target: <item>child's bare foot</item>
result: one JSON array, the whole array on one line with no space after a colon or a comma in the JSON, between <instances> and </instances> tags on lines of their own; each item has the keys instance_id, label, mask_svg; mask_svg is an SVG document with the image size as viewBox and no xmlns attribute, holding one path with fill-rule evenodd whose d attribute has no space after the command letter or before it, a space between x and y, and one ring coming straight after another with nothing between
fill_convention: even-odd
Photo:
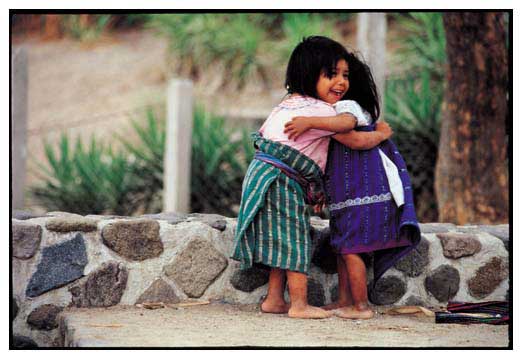
<instances>
[{"instance_id":1,"label":"child's bare foot","mask_svg":"<svg viewBox=\"0 0 522 359\"><path fill-rule=\"evenodd\" d=\"M318 307L307 305L303 307L290 307L288 312L288 316L292 318L313 319L322 319L327 318L332 316L332 313L329 312Z\"/></svg>"},{"instance_id":2,"label":"child's bare foot","mask_svg":"<svg viewBox=\"0 0 522 359\"><path fill-rule=\"evenodd\" d=\"M328 311L344 307L347 307L353 304L349 302L341 302L337 301L321 307L323 309Z\"/></svg>"},{"instance_id":3,"label":"child's bare foot","mask_svg":"<svg viewBox=\"0 0 522 359\"><path fill-rule=\"evenodd\" d=\"M287 303L283 301L270 301L265 299L261 304L260 306L261 312L265 313L280 314L284 314L288 312L289 310L290 305Z\"/></svg>"},{"instance_id":4,"label":"child's bare foot","mask_svg":"<svg viewBox=\"0 0 522 359\"><path fill-rule=\"evenodd\" d=\"M369 319L373 317L374 313L370 308L358 309L354 306L347 306L349 307L344 307L336 309L334 312L335 315L346 319Z\"/></svg>"}]
</instances>

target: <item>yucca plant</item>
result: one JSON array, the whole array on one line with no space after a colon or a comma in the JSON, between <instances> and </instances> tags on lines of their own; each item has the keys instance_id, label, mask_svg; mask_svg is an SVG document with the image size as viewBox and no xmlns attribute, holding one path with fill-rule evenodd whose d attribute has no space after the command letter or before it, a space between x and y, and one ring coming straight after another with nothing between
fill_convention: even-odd
<instances>
[{"instance_id":1,"label":"yucca plant","mask_svg":"<svg viewBox=\"0 0 522 359\"><path fill-rule=\"evenodd\" d=\"M191 193L191 209L195 212L203 212L220 213L226 215L235 215L232 206L239 204L241 195L241 187L244 174L253 154L253 149L249 150L248 144L249 140L246 131L243 130L239 141L233 141L233 131L225 126L224 118L208 114L201 107L195 110L192 143ZM241 153L242 149L248 153Z\"/></svg>"},{"instance_id":2,"label":"yucca plant","mask_svg":"<svg viewBox=\"0 0 522 359\"><path fill-rule=\"evenodd\" d=\"M411 175L418 217L422 221L437 221L438 213L434 189L434 171L437 159L440 129L440 119L444 87L444 67L446 62L445 35L441 13L413 13L395 15L401 37L398 49L392 58L393 67L400 69L393 76L387 79L384 103L385 116L394 130L393 138L404 157Z\"/></svg>"},{"instance_id":3,"label":"yucca plant","mask_svg":"<svg viewBox=\"0 0 522 359\"><path fill-rule=\"evenodd\" d=\"M385 111L387 120L397 129L403 130L409 132L423 133L423 136L430 138L431 142L438 143L440 128L440 114L443 97L443 82L433 80L428 70L424 69L419 73L412 76L401 78L389 78L386 83Z\"/></svg>"},{"instance_id":4,"label":"yucca plant","mask_svg":"<svg viewBox=\"0 0 522 359\"><path fill-rule=\"evenodd\" d=\"M334 31L334 25L332 21L323 15L310 13L285 13L283 16L283 22L282 26L284 38L279 42L277 47L280 59L278 60L282 63L288 61L292 51L303 38L314 35L321 35L333 38L337 36Z\"/></svg>"},{"instance_id":5,"label":"yucca plant","mask_svg":"<svg viewBox=\"0 0 522 359\"><path fill-rule=\"evenodd\" d=\"M444 27L441 13L433 12L424 12L420 13L413 12L405 14L395 15L399 28L405 32L405 35L401 37L398 50L394 57L394 63L400 67L406 66L403 70L407 72L412 70L429 69L431 75L437 79L442 80L444 76L444 66L446 62L446 41Z\"/></svg>"},{"instance_id":6,"label":"yucca plant","mask_svg":"<svg viewBox=\"0 0 522 359\"><path fill-rule=\"evenodd\" d=\"M129 170L132 174L133 182L131 190L132 194L129 199L136 207L140 206L142 211L149 213L161 211L162 205L164 154L166 136L164 120L157 118L151 108L146 111L146 124L141 124L136 120L132 120L132 126L139 139L137 143L131 142L119 135L118 138L130 155L131 161L129 166Z\"/></svg>"},{"instance_id":7,"label":"yucca plant","mask_svg":"<svg viewBox=\"0 0 522 359\"><path fill-rule=\"evenodd\" d=\"M263 26L263 17L259 14L158 14L151 16L148 26L169 38L171 51L181 60L177 71L186 72L196 76L204 72L212 65L221 64L228 74L226 83L235 82L240 88L250 76L259 75L261 79L266 81L265 66L260 59L259 53L266 42L266 30Z\"/></svg>"},{"instance_id":8,"label":"yucca plant","mask_svg":"<svg viewBox=\"0 0 522 359\"><path fill-rule=\"evenodd\" d=\"M31 192L35 199L49 210L59 210L82 214L97 214L106 212L118 214L126 214L134 209L128 207L127 197L132 184L132 177L128 170L128 162L126 156L120 152L113 151L111 147L98 143L93 136L89 146L85 149L81 138L77 138L74 147L70 149L70 142L67 135L62 134L57 151L48 143L44 144L48 166L39 165L40 171L39 175L43 180L43 184L32 188Z\"/></svg>"},{"instance_id":9,"label":"yucca plant","mask_svg":"<svg viewBox=\"0 0 522 359\"><path fill-rule=\"evenodd\" d=\"M433 179L437 156L440 130L440 118L443 95L443 82L435 81L428 70L423 70L419 75L402 78L389 78L386 83L385 112L386 118L394 130L393 139L403 155L411 175L418 215L422 221L432 221L437 220L437 209L435 200Z\"/></svg>"},{"instance_id":10,"label":"yucca plant","mask_svg":"<svg viewBox=\"0 0 522 359\"><path fill-rule=\"evenodd\" d=\"M87 41L97 39L105 29L111 19L111 15L104 14L100 15L95 15L84 14L80 15L64 15L62 18L62 28L64 29L65 33L78 40L83 41Z\"/></svg>"},{"instance_id":11,"label":"yucca plant","mask_svg":"<svg viewBox=\"0 0 522 359\"><path fill-rule=\"evenodd\" d=\"M32 189L32 193L38 201L49 210L59 210L82 214L107 214L130 215L138 213L150 213L161 212L162 206L164 153L166 136L164 119L158 118L152 111L148 109L145 124L134 120L132 125L138 137L138 142L132 142L121 136L117 136L123 146L122 150L116 153L111 147L98 143L93 137L87 149L79 137L76 142L72 149L67 135L62 135L57 152L49 143L44 144L49 166L40 165L42 184ZM191 211L196 212L206 212L217 213L231 216L236 215L233 208L240 203L242 181L248 165L252 158L254 150L247 129L230 129L226 127L224 118L206 113L201 107L197 107L194 116L192 144L191 189Z\"/></svg>"}]
</instances>

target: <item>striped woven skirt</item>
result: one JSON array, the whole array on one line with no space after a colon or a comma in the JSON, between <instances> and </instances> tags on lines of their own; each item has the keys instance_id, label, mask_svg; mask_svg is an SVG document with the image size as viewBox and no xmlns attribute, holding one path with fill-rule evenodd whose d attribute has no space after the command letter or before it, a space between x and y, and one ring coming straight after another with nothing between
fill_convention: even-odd
<instances>
[{"instance_id":1,"label":"striped woven skirt","mask_svg":"<svg viewBox=\"0 0 522 359\"><path fill-rule=\"evenodd\" d=\"M279 169L268 163L254 159L249 166L243 184L243 189L233 252L231 258L241 262L241 269L246 269L258 264L299 272L307 274L310 270L312 246L308 208L305 202L305 194L299 183L290 178ZM286 156L277 156L302 174L310 174L310 171L320 174L318 167L313 161L292 148L263 139L256 142L258 149L275 156L282 150ZM270 147L262 146L270 143Z\"/></svg>"}]
</instances>

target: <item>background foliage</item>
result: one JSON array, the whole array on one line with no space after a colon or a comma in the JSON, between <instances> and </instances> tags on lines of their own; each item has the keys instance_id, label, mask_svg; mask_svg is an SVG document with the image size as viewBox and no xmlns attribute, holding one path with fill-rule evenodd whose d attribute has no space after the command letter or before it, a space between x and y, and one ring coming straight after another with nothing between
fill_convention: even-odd
<instances>
[{"instance_id":1,"label":"background foliage","mask_svg":"<svg viewBox=\"0 0 522 359\"><path fill-rule=\"evenodd\" d=\"M438 213L434 187L434 173L437 157L440 132L440 119L444 89L444 67L446 62L445 43L445 35L442 20L442 15L438 13L411 13L403 15L397 15L395 18L405 33L401 40L401 45L392 59L392 63L401 64L396 66L402 70L389 77L386 82L386 91L384 101L385 117L394 130L393 140L397 145L406 162L412 181L414 196L418 217L424 221L437 221Z\"/></svg>"},{"instance_id":2,"label":"background foliage","mask_svg":"<svg viewBox=\"0 0 522 359\"><path fill-rule=\"evenodd\" d=\"M94 39L108 30L137 26L151 29L169 40L172 59L177 59L175 72L189 76L196 81L206 77L210 70L224 73L222 86L230 86L241 90L246 81L254 80L267 86L274 80L280 81L273 70L284 68L291 51L302 38L314 34L326 35L345 43L346 25L354 15L349 13L327 13L225 14L137 14L115 15L63 15L61 25L67 35L79 40ZM119 137L123 150L117 151L93 140L86 147L78 138L75 144L69 149L70 140L65 135L56 149L46 145L48 166L40 168L44 183L32 192L49 209L58 209L82 213L105 213L125 214L160 211L163 185L163 152L165 144L164 121L149 111L143 120L132 123L139 140L136 144ZM404 13L388 15L398 37L397 46L392 53L383 104L385 118L394 127L394 139L405 159L412 178L419 218L424 221L437 220L437 213L433 181L439 139L440 117L444 87L445 37L441 13ZM191 193L192 211L211 212L233 215L239 202L242 180L253 151L246 128L231 129L227 127L226 119L212 115L199 108L195 110L193 135Z\"/></svg>"},{"instance_id":3,"label":"background foliage","mask_svg":"<svg viewBox=\"0 0 522 359\"><path fill-rule=\"evenodd\" d=\"M59 147L54 149L50 144L45 144L47 165L40 165L40 176L43 181L41 185L32 188L31 193L37 201L49 210L57 210L83 214L108 214L125 215L162 212L163 164L165 142L165 121L156 117L153 112L148 110L145 121L134 120L133 127L140 140L136 144L128 142L125 138L119 137L124 149L116 153L111 147L99 143L92 139L89 147L85 148L80 138L76 139L74 149L70 148L71 140L63 133ZM240 201L242 180L254 151L249 138L249 131L245 128L236 131L226 128L224 118L212 115L198 106L194 115L192 146L191 189L191 212L218 213L234 217Z\"/></svg>"}]
</instances>

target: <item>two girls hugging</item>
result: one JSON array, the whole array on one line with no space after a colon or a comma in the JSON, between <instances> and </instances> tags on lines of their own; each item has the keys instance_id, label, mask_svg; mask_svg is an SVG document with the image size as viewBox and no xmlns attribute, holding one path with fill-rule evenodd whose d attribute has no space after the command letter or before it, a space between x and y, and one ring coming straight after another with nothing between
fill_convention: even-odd
<instances>
[{"instance_id":1,"label":"two girls hugging","mask_svg":"<svg viewBox=\"0 0 522 359\"><path fill-rule=\"evenodd\" d=\"M374 315L368 303L366 268L363 256L373 255L374 285L387 269L416 246L420 240L420 232L413 203L412 190L405 163L390 138L393 131L384 121L377 121L380 111L377 91L369 67L354 54L347 51L341 44L326 37L313 36L305 39L294 49L287 67L286 84L288 95L273 111L253 138L256 153L245 175L232 258L241 262L241 270L256 266L269 266L270 270L267 296L261 304L261 311L269 313L286 313L293 318L326 318L332 315L353 319L368 319ZM339 288L339 300L322 308L312 306L307 303L307 275L310 269L312 245L308 205L313 205L316 211L321 211L325 203L330 211L331 246L336 253ZM290 303L283 298L287 281Z\"/></svg>"}]
</instances>

